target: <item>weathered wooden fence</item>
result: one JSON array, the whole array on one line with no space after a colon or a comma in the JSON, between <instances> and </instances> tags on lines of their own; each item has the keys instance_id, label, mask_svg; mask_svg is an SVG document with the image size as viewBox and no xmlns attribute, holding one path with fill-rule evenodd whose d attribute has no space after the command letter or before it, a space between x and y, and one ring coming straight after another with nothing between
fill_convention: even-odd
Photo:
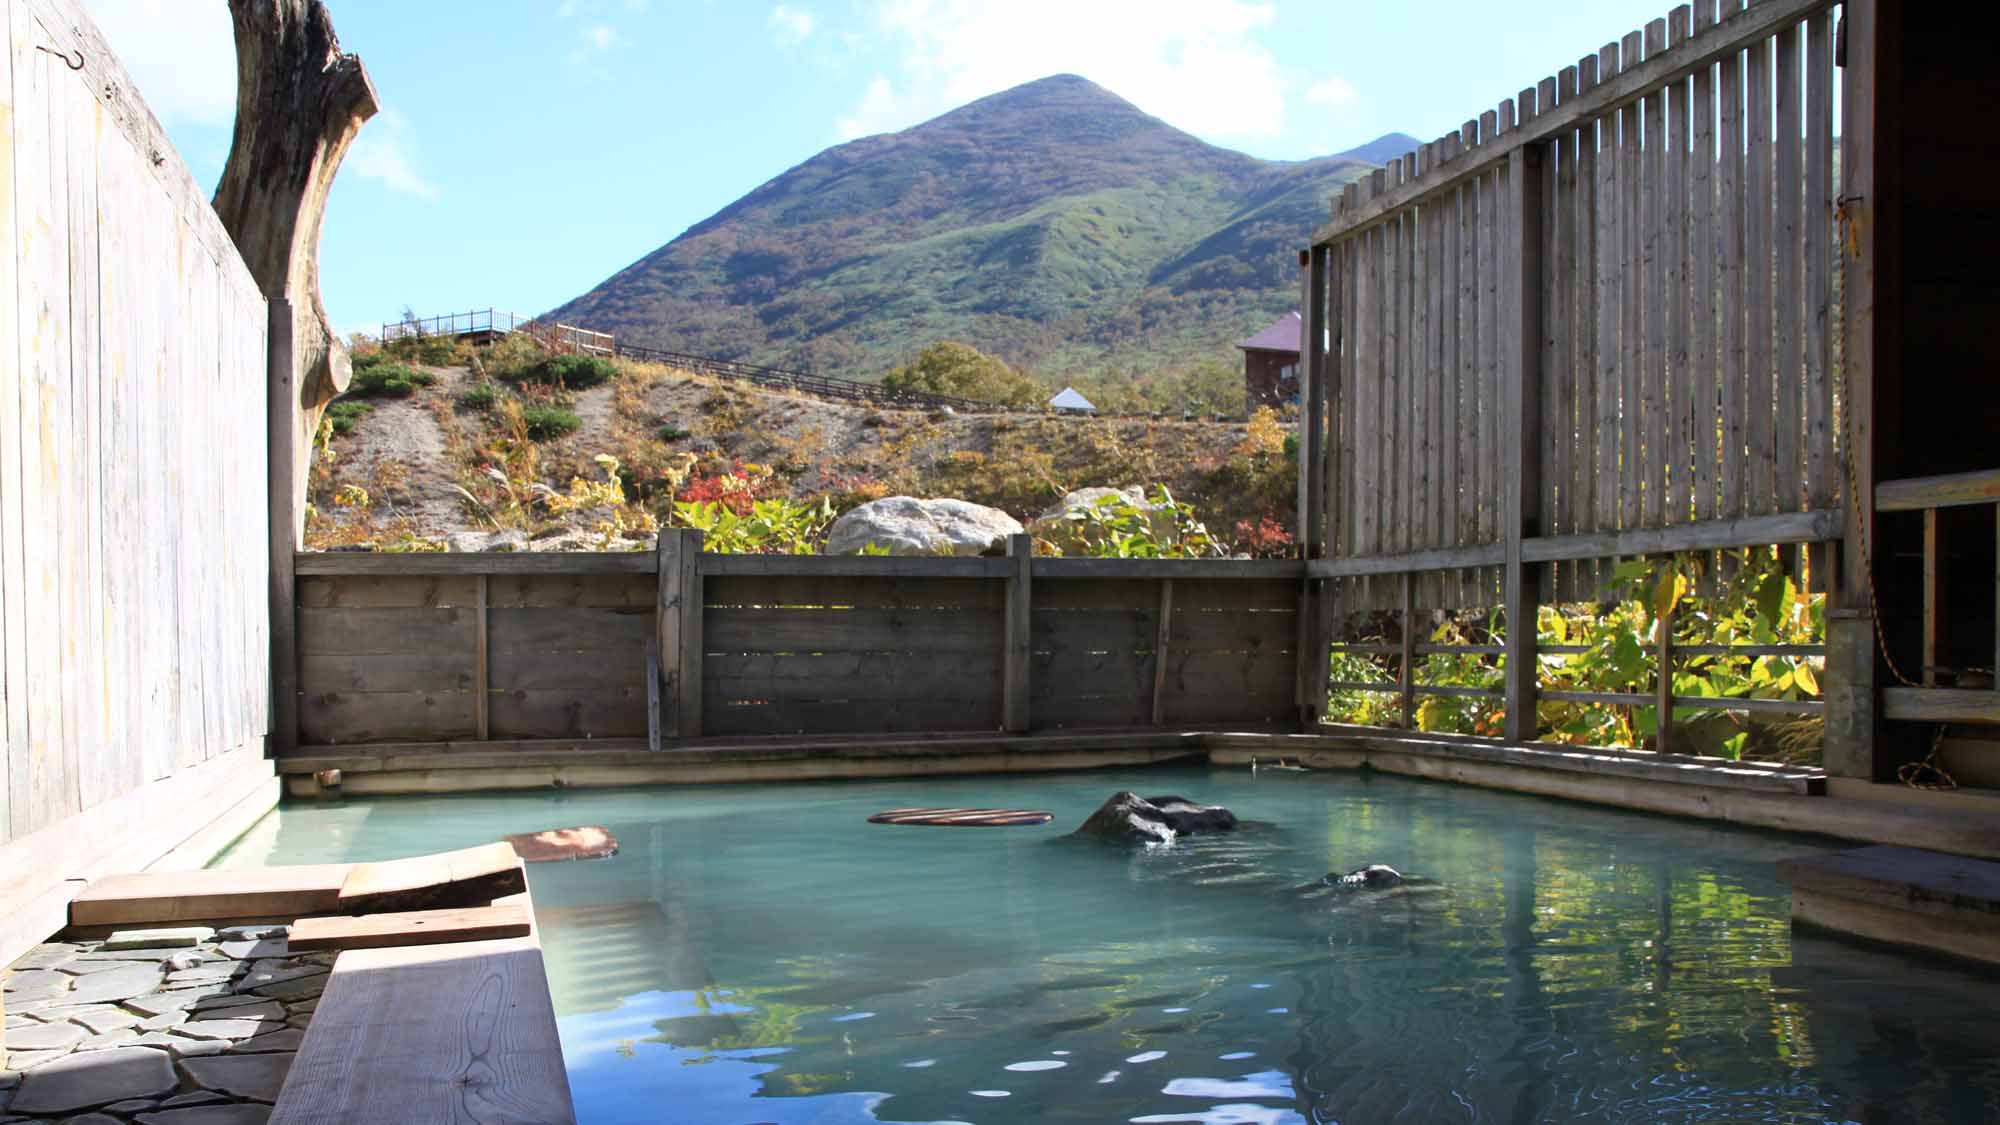
<instances>
[{"instance_id":1,"label":"weathered wooden fence","mask_svg":"<svg viewBox=\"0 0 2000 1125\"><path fill-rule=\"evenodd\" d=\"M270 728L266 529L266 303L225 230L86 15L70 0L8 0L0 77L0 243L9 255L0 276L0 701L0 961L14 938L40 939L62 918L64 882L125 849L124 864L150 862L271 774L261 742Z\"/></svg>"},{"instance_id":2,"label":"weathered wooden fence","mask_svg":"<svg viewBox=\"0 0 2000 1125\"><path fill-rule=\"evenodd\" d=\"M658 554L299 555L300 743L441 742L988 731L1066 728L1269 727L1295 724L1301 563L995 558L944 559L735 556L701 552L699 533L668 531Z\"/></svg>"},{"instance_id":3,"label":"weathered wooden fence","mask_svg":"<svg viewBox=\"0 0 2000 1125\"><path fill-rule=\"evenodd\" d=\"M1702 0L1613 43L1347 189L1309 251L1301 428L1301 535L1321 590L1320 629L1351 609L1505 606L1510 737L1533 738L1536 604L1595 597L1603 561L1620 556L1833 541L1842 531L1836 428L1835 120L1834 5L1826 0Z\"/></svg>"}]
</instances>

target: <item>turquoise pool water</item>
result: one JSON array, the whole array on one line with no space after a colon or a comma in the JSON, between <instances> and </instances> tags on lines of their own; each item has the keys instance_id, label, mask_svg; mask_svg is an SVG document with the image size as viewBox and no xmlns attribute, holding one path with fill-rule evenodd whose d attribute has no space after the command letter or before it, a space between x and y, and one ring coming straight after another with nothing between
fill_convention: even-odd
<instances>
[{"instance_id":1,"label":"turquoise pool water","mask_svg":"<svg viewBox=\"0 0 2000 1125\"><path fill-rule=\"evenodd\" d=\"M1444 785L1354 774L1153 769L1056 775L366 800L288 805L224 857L232 865L370 859L468 845L518 831L597 822L622 841L616 858L530 868L573 1091L582 1121L818 1125L870 1122L1083 1122L2000 1121L2000 978L1791 932L1773 860L1832 844ZM1237 834L1135 852L1060 838L1111 792L1127 788L1225 803L1254 824ZM905 805L1005 805L1054 811L1048 828L964 829L872 826L868 813ZM1335 902L1295 894L1297 885L1371 861L1440 880L1441 892Z\"/></svg>"}]
</instances>

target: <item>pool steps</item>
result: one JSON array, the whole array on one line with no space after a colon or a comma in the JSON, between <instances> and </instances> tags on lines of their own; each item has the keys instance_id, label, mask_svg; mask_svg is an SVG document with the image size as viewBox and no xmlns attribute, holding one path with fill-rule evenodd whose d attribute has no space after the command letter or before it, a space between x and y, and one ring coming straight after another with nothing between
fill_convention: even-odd
<instances>
[{"instance_id":1,"label":"pool steps","mask_svg":"<svg viewBox=\"0 0 2000 1125\"><path fill-rule=\"evenodd\" d=\"M1890 845L1797 857L1777 863L1778 877L1792 888L1792 922L1853 937L1991 965L2000 965L2000 863Z\"/></svg>"}]
</instances>

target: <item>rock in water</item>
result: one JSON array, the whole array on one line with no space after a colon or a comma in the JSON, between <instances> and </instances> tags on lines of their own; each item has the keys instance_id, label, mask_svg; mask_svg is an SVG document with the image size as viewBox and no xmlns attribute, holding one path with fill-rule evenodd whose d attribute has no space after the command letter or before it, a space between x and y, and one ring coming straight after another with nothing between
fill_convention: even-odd
<instances>
[{"instance_id":1,"label":"rock in water","mask_svg":"<svg viewBox=\"0 0 2000 1125\"><path fill-rule=\"evenodd\" d=\"M870 502L842 514L831 527L823 552L830 555L853 554L872 544L894 555L928 555L979 556L998 542L1023 531L1021 524L1003 511L955 499L919 499L897 495Z\"/></svg>"},{"instance_id":2,"label":"rock in water","mask_svg":"<svg viewBox=\"0 0 2000 1125\"><path fill-rule=\"evenodd\" d=\"M1128 790L1113 795L1078 828L1074 835L1119 841L1150 843L1169 843L1180 835L1226 832L1237 828L1237 818L1225 807L1200 805L1179 796L1161 796L1142 798Z\"/></svg>"},{"instance_id":3,"label":"rock in water","mask_svg":"<svg viewBox=\"0 0 2000 1125\"><path fill-rule=\"evenodd\" d=\"M1347 889L1381 890L1398 886L1405 882L1404 877L1392 867L1381 864L1371 864L1341 876L1329 876L1326 881L1331 885Z\"/></svg>"}]
</instances>

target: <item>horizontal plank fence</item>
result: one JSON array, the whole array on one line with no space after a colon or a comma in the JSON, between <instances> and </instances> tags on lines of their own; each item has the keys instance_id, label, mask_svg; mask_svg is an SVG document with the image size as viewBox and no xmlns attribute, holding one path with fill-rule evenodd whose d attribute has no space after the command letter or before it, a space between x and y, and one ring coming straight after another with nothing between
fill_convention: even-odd
<instances>
[{"instance_id":1,"label":"horizontal plank fence","mask_svg":"<svg viewBox=\"0 0 2000 1125\"><path fill-rule=\"evenodd\" d=\"M1298 724L1301 562L1030 558L1025 536L1003 557L933 558L735 556L703 552L699 532L665 532L658 552L575 554L302 554L297 559L300 744L309 747L373 743L647 739L655 746L712 737L1146 728L1292 728Z\"/></svg>"},{"instance_id":2,"label":"horizontal plank fence","mask_svg":"<svg viewBox=\"0 0 2000 1125\"><path fill-rule=\"evenodd\" d=\"M1506 631L1508 737L1534 738L1535 609L1544 602L1595 600L1616 557L1804 543L1817 553L1844 531L1837 426L1839 285L1835 265L1835 5L1827 0L1703 0L1610 44L1346 189L1305 256L1306 349L1300 427L1300 534L1314 579L1314 644L1330 643L1336 622L1352 612L1504 606Z\"/></svg>"}]
</instances>

